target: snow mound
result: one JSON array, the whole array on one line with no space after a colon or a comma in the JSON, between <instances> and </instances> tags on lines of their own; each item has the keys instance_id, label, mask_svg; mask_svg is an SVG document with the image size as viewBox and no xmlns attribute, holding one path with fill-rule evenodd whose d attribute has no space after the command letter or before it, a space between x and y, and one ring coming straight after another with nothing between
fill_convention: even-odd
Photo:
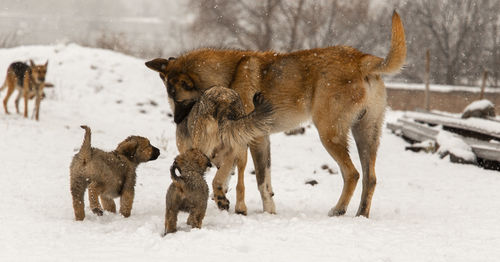
<instances>
[{"instance_id":1,"label":"snow mound","mask_svg":"<svg viewBox=\"0 0 500 262\"><path fill-rule=\"evenodd\" d=\"M494 105L491 101L484 99L473 102L467 106L464 110L462 114L462 118L476 117L483 118L491 117L495 117L495 109Z\"/></svg>"},{"instance_id":2,"label":"snow mound","mask_svg":"<svg viewBox=\"0 0 500 262\"><path fill-rule=\"evenodd\" d=\"M437 134L436 140L439 145L438 153L442 156L449 154L451 154L467 162L476 162L476 155L472 152L472 148L459 137L452 133L442 130Z\"/></svg>"}]
</instances>

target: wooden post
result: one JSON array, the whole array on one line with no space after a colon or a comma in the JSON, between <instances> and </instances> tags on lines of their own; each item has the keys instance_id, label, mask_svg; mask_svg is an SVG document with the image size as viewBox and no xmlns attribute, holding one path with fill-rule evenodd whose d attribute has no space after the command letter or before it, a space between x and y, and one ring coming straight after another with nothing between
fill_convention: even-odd
<instances>
[{"instance_id":1,"label":"wooden post","mask_svg":"<svg viewBox=\"0 0 500 262\"><path fill-rule=\"evenodd\" d=\"M425 74L425 84L424 103L424 107L426 111L430 111L430 104L429 100L430 100L429 96L431 95L429 93L430 89L429 85L430 73L430 51L431 50L427 49L426 54Z\"/></svg>"},{"instance_id":2,"label":"wooden post","mask_svg":"<svg viewBox=\"0 0 500 262\"><path fill-rule=\"evenodd\" d=\"M485 70L483 73L482 79L481 90L479 100L485 99L484 98L484 93L487 80L488 75L488 71Z\"/></svg>"}]
</instances>

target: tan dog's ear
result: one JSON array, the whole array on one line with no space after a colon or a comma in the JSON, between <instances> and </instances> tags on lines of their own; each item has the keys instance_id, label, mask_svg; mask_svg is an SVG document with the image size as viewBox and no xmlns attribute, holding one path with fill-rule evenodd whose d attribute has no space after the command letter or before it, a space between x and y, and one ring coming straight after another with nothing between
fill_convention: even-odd
<instances>
[{"instance_id":1,"label":"tan dog's ear","mask_svg":"<svg viewBox=\"0 0 500 262\"><path fill-rule=\"evenodd\" d=\"M31 67L34 67L35 65L35 64L31 58L29 61Z\"/></svg>"},{"instance_id":2,"label":"tan dog's ear","mask_svg":"<svg viewBox=\"0 0 500 262\"><path fill-rule=\"evenodd\" d=\"M158 72L163 73L165 74L167 71L168 62L176 58L169 58L169 60L161 58L157 58L155 59L154 59L145 63L146 66L151 69Z\"/></svg>"},{"instance_id":3,"label":"tan dog's ear","mask_svg":"<svg viewBox=\"0 0 500 262\"><path fill-rule=\"evenodd\" d=\"M126 156L131 159L132 159L135 157L135 153L137 146L137 142L135 139L127 138L127 139L119 144L116 150L118 153Z\"/></svg>"}]
</instances>

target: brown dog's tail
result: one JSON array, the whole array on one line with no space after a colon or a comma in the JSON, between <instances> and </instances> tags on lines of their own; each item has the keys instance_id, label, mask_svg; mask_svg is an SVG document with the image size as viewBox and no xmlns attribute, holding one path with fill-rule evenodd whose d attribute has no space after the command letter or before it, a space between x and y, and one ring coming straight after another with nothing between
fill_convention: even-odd
<instances>
[{"instance_id":1,"label":"brown dog's tail","mask_svg":"<svg viewBox=\"0 0 500 262\"><path fill-rule=\"evenodd\" d=\"M229 132L223 132L223 136L229 134L229 137L223 137L223 141L234 141L239 144L244 144L248 143L255 138L269 134L272 123L273 107L271 103L263 97L261 92L255 94L253 98L254 110L249 114L239 119L226 121L224 129Z\"/></svg>"},{"instance_id":2,"label":"brown dog's tail","mask_svg":"<svg viewBox=\"0 0 500 262\"><path fill-rule=\"evenodd\" d=\"M91 157L92 157L91 152L92 154L91 147L91 130L88 126L82 125L83 126L79 126L83 129L85 129L85 134L83 143L79 152L79 155L82 160L83 160L84 164L90 161Z\"/></svg>"},{"instance_id":3,"label":"brown dog's tail","mask_svg":"<svg viewBox=\"0 0 500 262\"><path fill-rule=\"evenodd\" d=\"M385 59L376 56L370 55L366 55L362 58L361 62L362 70L365 74L390 74L397 73L401 69L405 62L407 49L406 48L405 34L403 24L400 17L396 11L394 11L392 19L392 26L391 45L389 53Z\"/></svg>"}]
</instances>

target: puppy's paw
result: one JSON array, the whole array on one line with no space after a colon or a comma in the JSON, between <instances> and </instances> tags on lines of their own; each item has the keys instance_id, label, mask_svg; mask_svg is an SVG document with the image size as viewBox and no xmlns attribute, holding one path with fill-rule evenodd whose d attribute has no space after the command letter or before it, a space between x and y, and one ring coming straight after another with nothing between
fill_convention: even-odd
<instances>
[{"instance_id":1,"label":"puppy's paw","mask_svg":"<svg viewBox=\"0 0 500 262\"><path fill-rule=\"evenodd\" d=\"M97 215L100 216L104 215L103 214L103 210L102 210L99 208L96 208L92 209L92 212Z\"/></svg>"}]
</instances>

